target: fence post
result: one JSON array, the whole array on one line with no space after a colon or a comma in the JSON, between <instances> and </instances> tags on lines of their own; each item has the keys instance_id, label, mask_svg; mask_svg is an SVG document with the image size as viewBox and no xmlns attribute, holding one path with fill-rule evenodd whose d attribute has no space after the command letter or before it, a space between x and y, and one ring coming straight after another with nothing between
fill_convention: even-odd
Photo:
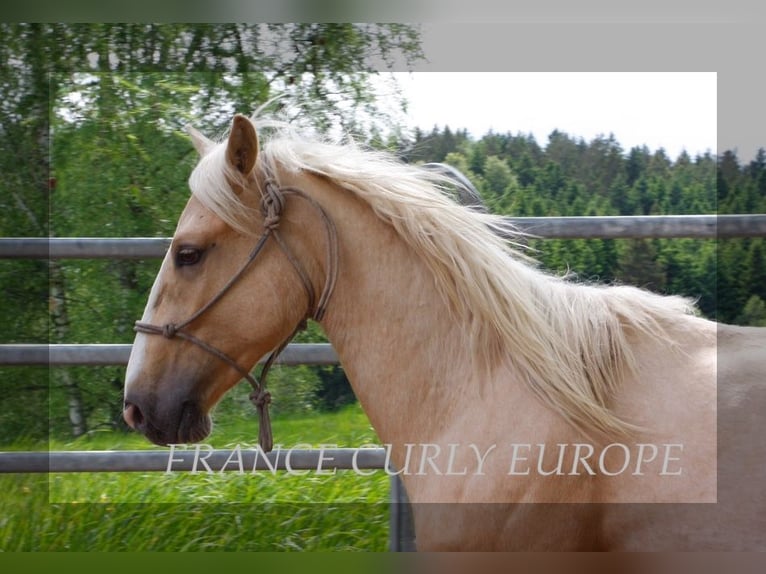
<instances>
[{"instance_id":1,"label":"fence post","mask_svg":"<svg viewBox=\"0 0 766 574\"><path fill-rule=\"evenodd\" d=\"M395 552L416 552L416 547L415 536L411 505L408 498L403 484L399 476L392 473L390 479L390 514L389 547L390 551Z\"/></svg>"}]
</instances>

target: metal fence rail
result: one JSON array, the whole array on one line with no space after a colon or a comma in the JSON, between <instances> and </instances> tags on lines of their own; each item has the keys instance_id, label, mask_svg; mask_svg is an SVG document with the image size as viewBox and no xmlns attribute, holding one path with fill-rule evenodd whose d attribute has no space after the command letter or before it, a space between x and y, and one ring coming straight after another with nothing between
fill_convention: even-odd
<instances>
[{"instance_id":1,"label":"metal fence rail","mask_svg":"<svg viewBox=\"0 0 766 574\"><path fill-rule=\"evenodd\" d=\"M541 217L507 218L525 232L546 239L572 239L679 238L720 239L726 238L766 236L766 214L752 215L674 215L652 216L597 216L575 217Z\"/></svg>"},{"instance_id":2,"label":"metal fence rail","mask_svg":"<svg viewBox=\"0 0 766 574\"><path fill-rule=\"evenodd\" d=\"M687 238L716 239L742 237L766 237L766 214L744 214L740 215L673 215L649 216L531 217L506 218L524 232L545 239L567 239L580 238L599 239L632 238ZM170 238L44 238L0 238L0 258L17 259L58 259L77 258L100 259L106 258L139 259L163 257L170 243Z\"/></svg>"},{"instance_id":3,"label":"metal fence rail","mask_svg":"<svg viewBox=\"0 0 766 574\"><path fill-rule=\"evenodd\" d=\"M0 473L38 473L103 472L206 472L301 471L329 472L344 469L362 472L385 469L386 451L382 448L286 449L277 447L267 454L257 447L249 448L213 450L192 445L188 447L160 450L110 451L61 451L39 452L32 451L0 452Z\"/></svg>"},{"instance_id":4,"label":"metal fence rail","mask_svg":"<svg viewBox=\"0 0 766 574\"><path fill-rule=\"evenodd\" d=\"M0 346L0 365L27 366L41 365L52 366L64 366L87 365L94 366L127 365L132 345L125 344L4 344ZM339 362L337 354L330 344L308 344L292 343L279 356L276 363L287 366L304 365L335 365Z\"/></svg>"}]
</instances>

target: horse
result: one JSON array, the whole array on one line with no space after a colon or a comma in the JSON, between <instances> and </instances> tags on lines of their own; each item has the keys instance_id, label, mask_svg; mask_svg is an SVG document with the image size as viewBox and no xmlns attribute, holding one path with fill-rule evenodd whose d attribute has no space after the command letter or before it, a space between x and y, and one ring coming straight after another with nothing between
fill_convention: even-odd
<instances>
[{"instance_id":1,"label":"horse","mask_svg":"<svg viewBox=\"0 0 766 574\"><path fill-rule=\"evenodd\" d=\"M159 445L199 442L211 431L210 409L243 377L250 381L261 418L262 449L271 449L267 390L249 371L266 354L279 351L309 320L317 321L333 346L360 403L401 477L411 503L417 550L718 550L763 549L766 544L766 440L765 329L718 324L701 317L690 298L656 294L634 286L589 283L543 271L524 248L525 236L501 217L474 206L463 206L443 190L455 183L441 170L418 167L352 142L333 143L273 120L235 115L227 135L217 143L189 127L190 138L200 157L189 178L190 195L139 322L126 373L123 416L128 425Z\"/></svg>"}]
</instances>

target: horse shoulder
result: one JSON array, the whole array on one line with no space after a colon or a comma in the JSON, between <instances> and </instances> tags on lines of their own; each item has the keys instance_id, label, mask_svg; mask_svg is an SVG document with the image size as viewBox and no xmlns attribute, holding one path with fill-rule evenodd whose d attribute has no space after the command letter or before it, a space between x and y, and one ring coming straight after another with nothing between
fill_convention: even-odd
<instances>
[{"instance_id":1,"label":"horse shoulder","mask_svg":"<svg viewBox=\"0 0 766 574\"><path fill-rule=\"evenodd\" d=\"M750 393L762 394L766 392L766 328L740 327L720 324L717 335L718 345L717 350L719 382L724 383L721 387L722 398L736 403Z\"/></svg>"},{"instance_id":2,"label":"horse shoulder","mask_svg":"<svg viewBox=\"0 0 766 574\"><path fill-rule=\"evenodd\" d=\"M764 550L762 527L766 510L766 494L761 486L766 482L766 443L761 439L766 433L766 329L739 327L713 323L713 340L697 346L697 354L690 352L687 372L677 371L679 384L688 389L705 385L712 378L716 392L716 414L712 428L716 441L716 504L659 504L616 506L611 508L604 526L612 548L625 550L664 549L673 550ZM675 409L660 415L674 417L680 430L693 425L692 419L683 420L682 405L694 404L690 394L684 403L675 403ZM708 372L703 382L698 380L699 374ZM689 470L692 476L703 469Z\"/></svg>"},{"instance_id":3,"label":"horse shoulder","mask_svg":"<svg viewBox=\"0 0 766 574\"><path fill-rule=\"evenodd\" d=\"M731 518L742 524L743 536L748 533L747 524L763 523L763 517L766 513L766 494L761 486L766 482L766 443L763 439L766 434L766 329L721 325L718 334L718 367L719 411L718 415L719 501L722 507L730 510Z\"/></svg>"}]
</instances>

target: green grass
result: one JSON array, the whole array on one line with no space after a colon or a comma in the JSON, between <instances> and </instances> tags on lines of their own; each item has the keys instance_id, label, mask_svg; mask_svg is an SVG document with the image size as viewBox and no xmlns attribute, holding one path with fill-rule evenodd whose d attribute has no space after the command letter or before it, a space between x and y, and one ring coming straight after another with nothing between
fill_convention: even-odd
<instances>
[{"instance_id":1,"label":"green grass","mask_svg":"<svg viewBox=\"0 0 766 574\"><path fill-rule=\"evenodd\" d=\"M18 474L0 475L2 498L0 520L0 551L154 551L215 550L219 551L340 550L384 551L388 548L389 478L382 470L371 476L360 476L352 471L339 471L335 474L297 476L282 472L194 474L188 473L100 473ZM307 443L355 447L378 441L360 407L352 406L337 413L274 418L273 422L274 440L285 448ZM49 450L125 450L156 448L135 434L100 432L69 442L51 441ZM255 418L221 417L206 443L216 448L253 445L258 431ZM46 450L39 444L35 450Z\"/></svg>"}]
</instances>

